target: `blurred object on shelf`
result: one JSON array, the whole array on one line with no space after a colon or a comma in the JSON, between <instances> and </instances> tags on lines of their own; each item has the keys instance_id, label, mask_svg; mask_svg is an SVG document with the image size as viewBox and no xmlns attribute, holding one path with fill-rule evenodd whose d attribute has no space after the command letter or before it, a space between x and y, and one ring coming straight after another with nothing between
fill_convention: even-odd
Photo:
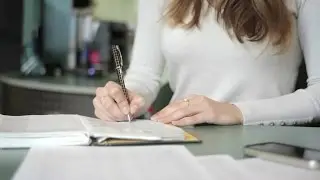
<instances>
[{"instance_id":1,"label":"blurred object on shelf","mask_svg":"<svg viewBox=\"0 0 320 180\"><path fill-rule=\"evenodd\" d=\"M41 59L46 66L49 66L46 64L56 64L58 63L62 65L63 70L68 69L74 65L70 64L67 60L69 57L70 42L70 38L71 28L74 28L72 16L73 14L72 8L73 4L73 0L44 0L43 7L43 16L42 14L43 22L43 58Z\"/></svg>"},{"instance_id":2,"label":"blurred object on shelf","mask_svg":"<svg viewBox=\"0 0 320 180\"><path fill-rule=\"evenodd\" d=\"M93 16L98 19L101 20L108 21L112 21L124 23L129 24L136 24L137 9L137 5L138 1L136 0L94 0L93 12Z\"/></svg>"},{"instance_id":3,"label":"blurred object on shelf","mask_svg":"<svg viewBox=\"0 0 320 180\"><path fill-rule=\"evenodd\" d=\"M42 47L43 37L43 20L42 16L43 12L43 0L30 0L24 4L23 13L23 22L24 24L23 29L23 33L22 52L20 60L20 73L25 76L41 76L45 74L46 70L43 64L42 59L43 51Z\"/></svg>"},{"instance_id":4,"label":"blurred object on shelf","mask_svg":"<svg viewBox=\"0 0 320 180\"><path fill-rule=\"evenodd\" d=\"M70 48L70 50L76 50L77 56L75 56L77 61L75 70L78 74L85 75L92 77L107 75L114 72L114 62L112 58L111 51L111 45L116 44L120 46L124 60L124 69L126 69L129 63L128 56L128 29L125 23L121 23L101 21L96 21L92 20L83 25L78 25L76 29L78 29L77 38L76 48ZM76 52L68 52L73 54ZM81 26L82 28L78 27Z\"/></svg>"},{"instance_id":5,"label":"blurred object on shelf","mask_svg":"<svg viewBox=\"0 0 320 180\"><path fill-rule=\"evenodd\" d=\"M65 75L65 71L61 63L57 62L52 62L45 64L46 71L45 76L50 76L57 77Z\"/></svg>"},{"instance_id":6,"label":"blurred object on shelf","mask_svg":"<svg viewBox=\"0 0 320 180\"><path fill-rule=\"evenodd\" d=\"M35 48L34 41L23 46L23 54L21 60L21 66L20 71L22 75L27 76L38 76L45 75L46 71L38 55L35 50Z\"/></svg>"},{"instance_id":7,"label":"blurred object on shelf","mask_svg":"<svg viewBox=\"0 0 320 180\"><path fill-rule=\"evenodd\" d=\"M93 4L93 0L73 0L73 8L78 9L87 8L92 6Z\"/></svg>"},{"instance_id":8,"label":"blurred object on shelf","mask_svg":"<svg viewBox=\"0 0 320 180\"><path fill-rule=\"evenodd\" d=\"M103 75L104 69L103 64L101 62L101 53L99 52L99 48L93 46L89 49L88 66L88 70L87 72L89 77L101 77Z\"/></svg>"},{"instance_id":9,"label":"blurred object on shelf","mask_svg":"<svg viewBox=\"0 0 320 180\"><path fill-rule=\"evenodd\" d=\"M94 38L93 43L99 49L101 60L102 65L103 63L104 71L108 73L113 73L115 69L114 61L113 61L111 49L111 45L115 44L119 46L121 50L124 62L124 68L125 70L128 64L128 37L127 39L128 29L125 23L106 22L100 21L100 24L95 37Z\"/></svg>"},{"instance_id":10,"label":"blurred object on shelf","mask_svg":"<svg viewBox=\"0 0 320 180\"><path fill-rule=\"evenodd\" d=\"M86 0L73 0L72 13L71 21L69 31L69 40L68 44L69 46L68 51L67 66L67 70L82 75L88 75L87 71L89 64L89 53L90 49L89 48L93 38L94 30L93 28L98 24L93 22L92 13L91 8L92 10L92 1Z\"/></svg>"},{"instance_id":11,"label":"blurred object on shelf","mask_svg":"<svg viewBox=\"0 0 320 180\"><path fill-rule=\"evenodd\" d=\"M72 73L83 76L95 77L107 75L114 72L114 66L110 48L111 44L116 44L120 46L123 56L125 68L128 66L130 52L133 40L133 20L136 16L136 0L114 0L116 1L108 0L67 0L58 2L54 0L44 0L44 11L43 15L44 23L44 42L43 40L44 57L41 59L44 64L52 64L59 63L62 67L62 72ZM107 13L96 16L97 12L101 12L102 8Z\"/></svg>"}]
</instances>

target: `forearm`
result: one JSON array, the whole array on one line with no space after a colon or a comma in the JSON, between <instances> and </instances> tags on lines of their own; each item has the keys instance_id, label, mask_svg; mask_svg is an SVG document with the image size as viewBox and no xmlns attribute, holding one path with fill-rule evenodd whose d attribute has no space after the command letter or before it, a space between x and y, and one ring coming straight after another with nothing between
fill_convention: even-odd
<instances>
[{"instance_id":1,"label":"forearm","mask_svg":"<svg viewBox=\"0 0 320 180\"><path fill-rule=\"evenodd\" d=\"M243 116L243 124L246 125L259 125L257 124L266 125L291 125L309 123L314 120L320 117L320 85L318 84L309 87L306 89L297 91L294 93L275 98L269 99L234 103L240 110Z\"/></svg>"},{"instance_id":2,"label":"forearm","mask_svg":"<svg viewBox=\"0 0 320 180\"><path fill-rule=\"evenodd\" d=\"M161 77L163 73L165 63L162 54L160 45L161 41L160 30L161 32L162 22L158 20L161 19L162 11L162 0L139 0L139 5L137 29L136 29L134 45L133 44L132 55L130 65L125 77L125 82L128 89L137 93L144 97L145 102L145 106L141 111L146 111L155 99L157 95L160 88L161 81Z\"/></svg>"}]
</instances>

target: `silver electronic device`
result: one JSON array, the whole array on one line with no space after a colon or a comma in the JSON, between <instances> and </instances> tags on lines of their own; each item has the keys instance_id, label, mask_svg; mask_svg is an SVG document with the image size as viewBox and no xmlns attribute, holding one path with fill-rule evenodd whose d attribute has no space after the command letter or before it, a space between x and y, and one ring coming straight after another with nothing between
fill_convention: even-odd
<instances>
[{"instance_id":1,"label":"silver electronic device","mask_svg":"<svg viewBox=\"0 0 320 180\"><path fill-rule=\"evenodd\" d=\"M260 158L266 160L284 164L291 165L296 167L303 168L320 171L320 149L314 149L303 147L292 145L273 142L265 142L267 143L254 144L248 145L244 147L244 154L247 156Z\"/></svg>"}]
</instances>

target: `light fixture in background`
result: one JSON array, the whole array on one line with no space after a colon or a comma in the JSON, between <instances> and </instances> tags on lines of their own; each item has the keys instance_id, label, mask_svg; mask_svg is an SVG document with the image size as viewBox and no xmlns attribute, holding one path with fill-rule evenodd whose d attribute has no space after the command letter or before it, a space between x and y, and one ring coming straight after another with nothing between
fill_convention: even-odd
<instances>
[{"instance_id":1,"label":"light fixture in background","mask_svg":"<svg viewBox=\"0 0 320 180\"><path fill-rule=\"evenodd\" d=\"M136 22L137 14L137 0L94 0L93 3L94 3L93 10L93 15L96 19L105 21L109 21L120 22L128 24L130 26L135 26Z\"/></svg>"}]
</instances>

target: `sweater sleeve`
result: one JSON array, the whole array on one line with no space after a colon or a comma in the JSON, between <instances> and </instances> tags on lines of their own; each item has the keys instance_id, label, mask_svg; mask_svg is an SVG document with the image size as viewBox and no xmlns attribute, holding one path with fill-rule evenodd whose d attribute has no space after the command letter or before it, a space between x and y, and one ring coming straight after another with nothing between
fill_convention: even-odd
<instances>
[{"instance_id":1,"label":"sweater sleeve","mask_svg":"<svg viewBox=\"0 0 320 180\"><path fill-rule=\"evenodd\" d=\"M319 51L320 45L320 34L319 36L320 28L320 10L319 12L320 4L320 0L300 0L300 5L298 13L298 28L300 41L304 56L308 75L308 88L298 90L294 93L275 98L269 99L235 103L242 113L244 119L243 124L246 125L264 124L269 125L290 125L308 123L314 121L319 120L320 116L320 55Z\"/></svg>"},{"instance_id":2,"label":"sweater sleeve","mask_svg":"<svg viewBox=\"0 0 320 180\"><path fill-rule=\"evenodd\" d=\"M161 32L161 23L163 4L163 0L139 0L138 9L138 13L137 28L135 34L135 38L133 46L130 64L125 77L125 82L128 89L137 93L141 95L145 98L146 104L145 110L150 106L155 99L160 89L161 77L164 70L164 65L165 63L162 54L160 44Z\"/></svg>"}]
</instances>

